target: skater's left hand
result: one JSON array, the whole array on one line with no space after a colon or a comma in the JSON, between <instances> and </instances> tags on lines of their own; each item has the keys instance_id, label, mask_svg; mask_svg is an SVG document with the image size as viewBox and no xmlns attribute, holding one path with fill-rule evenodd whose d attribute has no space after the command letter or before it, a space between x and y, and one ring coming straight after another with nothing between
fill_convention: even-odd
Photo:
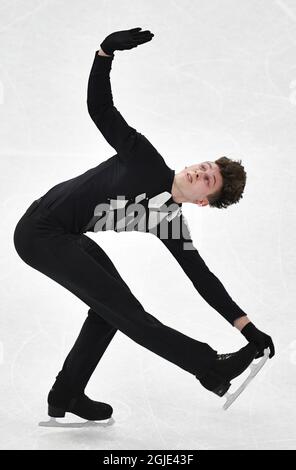
<instances>
[{"instance_id":1,"label":"skater's left hand","mask_svg":"<svg viewBox=\"0 0 296 470\"><path fill-rule=\"evenodd\" d=\"M241 332L248 342L254 343L257 346L258 352L255 358L263 357L264 353L264 349L269 348L270 352L269 358L273 357L275 353L274 345L271 337L263 332L257 329L253 323L249 321L241 331Z\"/></svg>"},{"instance_id":2,"label":"skater's left hand","mask_svg":"<svg viewBox=\"0 0 296 470\"><path fill-rule=\"evenodd\" d=\"M100 45L103 51L107 54L112 55L115 50L126 50L134 48L149 41L153 38L154 34L149 31L150 30L141 31L142 27L138 27L127 30L117 31L112 33L108 35Z\"/></svg>"}]
</instances>

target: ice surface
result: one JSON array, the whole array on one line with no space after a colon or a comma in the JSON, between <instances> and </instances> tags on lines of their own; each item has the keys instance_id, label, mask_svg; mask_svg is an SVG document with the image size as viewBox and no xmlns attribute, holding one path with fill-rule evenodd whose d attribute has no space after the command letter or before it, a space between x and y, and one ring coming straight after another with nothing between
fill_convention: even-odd
<instances>
[{"instance_id":1,"label":"ice surface","mask_svg":"<svg viewBox=\"0 0 296 470\"><path fill-rule=\"evenodd\" d=\"M199 0L116 2L74 0L69 8L67 2L2 0L0 20L1 43L0 98L1 181L0 190L1 229L0 418L0 448L9 449L296 449L296 362L295 277L296 67L296 8L294 0ZM138 26L151 30L155 35L152 41L133 50L115 53L111 80L115 104L127 121L150 140L170 167L180 171L184 166L226 155L243 161L248 177L244 198L226 211L183 205L194 241L208 265L257 326L273 337L276 353L227 414L222 409L224 400L202 388L194 377L138 345L118 331L93 375L86 391L90 397L112 404L115 413L110 423L90 423L69 414L61 426L45 427L37 424L48 421L46 396L83 323L88 307L65 289L23 263L14 250L12 238L15 225L29 204L59 182L82 173L115 153L102 137L88 116L86 104L87 79L95 51L106 35L114 31ZM91 236L105 249L133 291L149 312L166 324L194 338L208 343L222 353L234 351L245 344L245 339L200 297L173 258L155 238L139 233L118 234L110 232Z\"/></svg>"}]
</instances>

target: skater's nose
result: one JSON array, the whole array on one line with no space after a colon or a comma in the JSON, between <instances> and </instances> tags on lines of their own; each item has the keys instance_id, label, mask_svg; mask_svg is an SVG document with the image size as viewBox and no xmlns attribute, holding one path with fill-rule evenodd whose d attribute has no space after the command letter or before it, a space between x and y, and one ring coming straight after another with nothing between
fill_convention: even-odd
<instances>
[{"instance_id":1,"label":"skater's nose","mask_svg":"<svg viewBox=\"0 0 296 470\"><path fill-rule=\"evenodd\" d=\"M197 170L194 170L194 179L196 180L200 180L205 177L205 171L199 170L195 169Z\"/></svg>"}]
</instances>

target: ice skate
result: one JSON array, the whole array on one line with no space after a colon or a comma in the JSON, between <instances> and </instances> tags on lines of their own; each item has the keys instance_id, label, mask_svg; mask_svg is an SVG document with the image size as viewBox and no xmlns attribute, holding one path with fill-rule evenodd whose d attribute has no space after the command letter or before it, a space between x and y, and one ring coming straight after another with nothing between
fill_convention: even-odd
<instances>
[{"instance_id":1,"label":"ice skate","mask_svg":"<svg viewBox=\"0 0 296 470\"><path fill-rule=\"evenodd\" d=\"M94 421L109 419L112 415L114 409L108 404L92 400L85 395L84 392L80 392L78 395L73 393L64 380L62 380L60 373L55 383L49 392L47 400L48 404L48 415L52 418L58 418L65 417L66 412L69 412L87 420Z\"/></svg>"},{"instance_id":2,"label":"ice skate","mask_svg":"<svg viewBox=\"0 0 296 470\"><path fill-rule=\"evenodd\" d=\"M247 345L234 353L218 354L214 360L213 364L207 374L202 377L197 377L200 382L206 389L211 391L221 397L225 395L231 385L231 380L243 373L251 363L255 357L258 351L253 343L248 343Z\"/></svg>"},{"instance_id":3,"label":"ice skate","mask_svg":"<svg viewBox=\"0 0 296 470\"><path fill-rule=\"evenodd\" d=\"M266 362L268 358L270 353L270 349L266 348L264 351L264 355L261 360L257 363L254 363L250 364L250 369L251 371L249 375L245 380L238 388L234 393L230 393L226 392L225 394L226 398L226 401L222 409L227 410L231 405L243 391L249 384Z\"/></svg>"},{"instance_id":4,"label":"ice skate","mask_svg":"<svg viewBox=\"0 0 296 470\"><path fill-rule=\"evenodd\" d=\"M55 402L54 397L49 395L48 404L48 415L53 418L57 418L64 417L66 412L70 412L84 419L89 420L97 421L98 420L104 420L110 418L113 412L112 407L108 404L92 400L83 394L79 397L72 399L67 406L62 406Z\"/></svg>"}]
</instances>

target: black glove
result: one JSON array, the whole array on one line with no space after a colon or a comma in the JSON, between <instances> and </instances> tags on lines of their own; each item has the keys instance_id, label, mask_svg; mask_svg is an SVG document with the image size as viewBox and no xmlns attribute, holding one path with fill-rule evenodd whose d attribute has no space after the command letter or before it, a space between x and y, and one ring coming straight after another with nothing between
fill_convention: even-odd
<instances>
[{"instance_id":1,"label":"black glove","mask_svg":"<svg viewBox=\"0 0 296 470\"><path fill-rule=\"evenodd\" d=\"M100 45L103 51L104 52L109 55L113 55L114 50L124 50L131 49L151 40L154 35L148 30L139 32L142 28L139 27L128 30L119 31L109 34Z\"/></svg>"},{"instance_id":2,"label":"black glove","mask_svg":"<svg viewBox=\"0 0 296 470\"><path fill-rule=\"evenodd\" d=\"M250 322L244 326L241 332L248 342L253 343L257 346L258 354L254 357L257 358L264 356L264 350L269 346L270 352L269 358L273 357L275 353L274 345L271 337L257 329L253 323Z\"/></svg>"}]
</instances>

